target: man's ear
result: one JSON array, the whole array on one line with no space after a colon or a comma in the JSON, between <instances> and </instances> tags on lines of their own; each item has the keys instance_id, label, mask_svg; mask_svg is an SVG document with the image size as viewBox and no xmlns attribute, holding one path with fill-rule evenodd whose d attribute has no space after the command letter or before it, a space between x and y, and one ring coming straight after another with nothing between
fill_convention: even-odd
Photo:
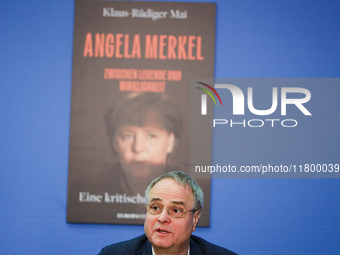
<instances>
[{"instance_id":1,"label":"man's ear","mask_svg":"<svg viewBox=\"0 0 340 255\"><path fill-rule=\"evenodd\" d=\"M175 145L175 137L174 133L169 133L168 141L167 152L169 154L173 152Z\"/></svg>"},{"instance_id":2,"label":"man's ear","mask_svg":"<svg viewBox=\"0 0 340 255\"><path fill-rule=\"evenodd\" d=\"M193 218L193 232L194 232L199 221L201 214L202 210L201 212L201 208L200 210L196 211Z\"/></svg>"}]
</instances>

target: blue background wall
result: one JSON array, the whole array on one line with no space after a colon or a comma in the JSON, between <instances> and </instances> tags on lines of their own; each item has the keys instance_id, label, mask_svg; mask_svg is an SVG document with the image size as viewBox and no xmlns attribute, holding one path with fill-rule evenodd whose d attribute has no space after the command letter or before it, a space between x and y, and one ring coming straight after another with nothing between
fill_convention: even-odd
<instances>
[{"instance_id":1,"label":"blue background wall","mask_svg":"<svg viewBox=\"0 0 340 255\"><path fill-rule=\"evenodd\" d=\"M0 176L0 254L97 254L104 245L138 236L143 232L143 226L97 225L66 224L68 144L70 112L74 0L63 0L37 1L12 0L0 2ZM196 234L208 240L243 254L340 254L340 179L212 179L211 227L197 229ZM216 0L217 6L216 60L215 77L340 77L340 0L287 0L283 1L243 0ZM215 145L213 149L214 161L218 162L223 155L215 152L223 150ZM223 138L223 134L215 134L214 140Z\"/></svg>"}]
</instances>

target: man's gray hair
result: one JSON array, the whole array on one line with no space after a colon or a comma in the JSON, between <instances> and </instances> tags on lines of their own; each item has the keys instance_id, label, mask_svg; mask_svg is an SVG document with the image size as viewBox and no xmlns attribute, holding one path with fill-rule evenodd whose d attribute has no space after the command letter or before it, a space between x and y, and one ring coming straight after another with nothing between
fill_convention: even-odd
<instances>
[{"instance_id":1,"label":"man's gray hair","mask_svg":"<svg viewBox=\"0 0 340 255\"><path fill-rule=\"evenodd\" d=\"M201 188L197 183L197 182L190 177L190 176L185 173L181 171L172 171L174 172L169 172L162 175L154 179L147 188L145 192L146 203L148 203L148 197L151 190L158 182L164 179L168 178L173 179L179 184L185 187L188 185L191 189L193 193L194 197L194 210L203 209L204 198L203 197L203 192Z\"/></svg>"}]
</instances>

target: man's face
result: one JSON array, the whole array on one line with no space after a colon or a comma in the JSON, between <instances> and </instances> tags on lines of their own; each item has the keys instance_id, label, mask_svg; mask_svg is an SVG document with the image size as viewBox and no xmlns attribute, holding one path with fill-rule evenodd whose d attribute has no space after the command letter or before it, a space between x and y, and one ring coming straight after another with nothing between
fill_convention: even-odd
<instances>
[{"instance_id":1,"label":"man's face","mask_svg":"<svg viewBox=\"0 0 340 255\"><path fill-rule=\"evenodd\" d=\"M152 215L148 213L147 214L144 226L145 233L155 250L161 251L162 250L171 251L176 253L187 249L188 247L191 234L195 230L201 211L191 212L186 212L186 216L183 218L173 218L168 214L165 208L160 215ZM174 180L169 177L158 182L150 191L148 199L148 203L155 202L167 208L173 206L180 207L187 210L197 209L194 206L194 199L193 194L189 186L183 187Z\"/></svg>"},{"instance_id":2,"label":"man's face","mask_svg":"<svg viewBox=\"0 0 340 255\"><path fill-rule=\"evenodd\" d=\"M114 146L116 151L119 155L120 162L124 170L131 176L138 178L147 178L151 175L159 175L164 169L168 154L171 153L174 147L175 138L173 133L168 133L168 131L156 124L152 123L145 123L147 124L141 127L137 126L124 126L118 129L115 137Z\"/></svg>"}]
</instances>

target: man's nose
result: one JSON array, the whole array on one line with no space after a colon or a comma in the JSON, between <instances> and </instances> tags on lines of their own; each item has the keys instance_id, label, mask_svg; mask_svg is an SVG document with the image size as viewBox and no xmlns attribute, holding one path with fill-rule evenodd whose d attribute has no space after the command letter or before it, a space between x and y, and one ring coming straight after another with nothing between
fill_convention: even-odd
<instances>
[{"instance_id":1,"label":"man's nose","mask_svg":"<svg viewBox=\"0 0 340 255\"><path fill-rule=\"evenodd\" d=\"M138 134L136 134L135 137L132 150L137 153L142 152L145 148L145 140L143 136L144 135Z\"/></svg>"},{"instance_id":2,"label":"man's nose","mask_svg":"<svg viewBox=\"0 0 340 255\"><path fill-rule=\"evenodd\" d=\"M162 223L167 223L171 221L170 215L168 214L167 209L168 208L164 208L160 215L158 217L158 221Z\"/></svg>"}]
</instances>

